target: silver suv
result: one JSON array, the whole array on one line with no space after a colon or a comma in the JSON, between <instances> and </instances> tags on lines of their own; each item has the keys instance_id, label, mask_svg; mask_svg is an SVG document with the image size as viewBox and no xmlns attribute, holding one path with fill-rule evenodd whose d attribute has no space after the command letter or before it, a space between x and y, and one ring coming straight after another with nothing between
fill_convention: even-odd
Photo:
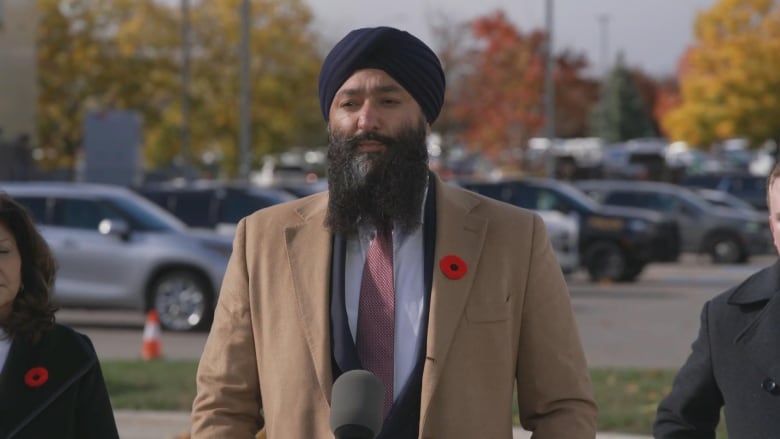
<instances>
[{"instance_id":1,"label":"silver suv","mask_svg":"<svg viewBox=\"0 0 780 439\"><path fill-rule=\"evenodd\" d=\"M197 232L189 229L177 219L151 202L127 189L115 186L62 182L0 183L0 191L6 192L25 206L33 217L57 259L58 269L54 295L56 302L64 307L118 309L157 310L163 328L180 331L206 328L210 323L217 295L232 248L231 238L208 232Z\"/></svg>"},{"instance_id":2,"label":"silver suv","mask_svg":"<svg viewBox=\"0 0 780 439\"><path fill-rule=\"evenodd\" d=\"M752 255L766 253L771 246L772 240L767 218L753 212L715 206L687 188L663 182L610 180L583 180L576 182L576 186L601 203L608 205L643 208L655 210L670 216L678 222L683 251L710 255L713 263L746 263Z\"/></svg>"}]
</instances>

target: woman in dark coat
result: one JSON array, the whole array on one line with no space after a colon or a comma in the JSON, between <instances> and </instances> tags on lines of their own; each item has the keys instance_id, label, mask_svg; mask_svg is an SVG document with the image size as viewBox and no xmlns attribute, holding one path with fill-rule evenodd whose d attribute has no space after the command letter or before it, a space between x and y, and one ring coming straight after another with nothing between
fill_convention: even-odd
<instances>
[{"instance_id":1,"label":"woman in dark coat","mask_svg":"<svg viewBox=\"0 0 780 439\"><path fill-rule=\"evenodd\" d=\"M0 192L0 439L45 438L119 438L113 412L94 347L86 336L54 322L55 308L51 302L51 291L55 277L55 262L51 252L24 209L7 195Z\"/></svg>"}]
</instances>

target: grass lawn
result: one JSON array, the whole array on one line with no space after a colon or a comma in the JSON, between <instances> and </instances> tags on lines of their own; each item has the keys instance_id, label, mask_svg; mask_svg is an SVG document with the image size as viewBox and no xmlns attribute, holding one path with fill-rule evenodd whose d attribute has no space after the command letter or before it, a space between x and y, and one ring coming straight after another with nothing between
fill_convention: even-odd
<instances>
[{"instance_id":1,"label":"grass lawn","mask_svg":"<svg viewBox=\"0 0 780 439\"><path fill-rule=\"evenodd\" d=\"M591 375L593 385L594 395L598 403L600 411L599 426L601 431L617 431L629 433L650 434L658 403L669 391L676 371L652 369L645 370L637 369L591 369Z\"/></svg>"},{"instance_id":2,"label":"grass lawn","mask_svg":"<svg viewBox=\"0 0 780 439\"><path fill-rule=\"evenodd\" d=\"M127 361L105 360L101 362L114 409L173 410L189 411L195 393L195 383L196 361ZM653 369L616 369L594 368L591 372L595 397L600 408L599 431L607 431L650 435L651 427L659 401L668 393L676 371ZM726 438L722 427L718 438Z\"/></svg>"},{"instance_id":3,"label":"grass lawn","mask_svg":"<svg viewBox=\"0 0 780 439\"><path fill-rule=\"evenodd\" d=\"M114 409L159 410L175 410L190 411L195 392L195 376L198 362L187 360L177 361L171 360L143 362L145 361L101 360L101 365L111 400Z\"/></svg>"}]
</instances>

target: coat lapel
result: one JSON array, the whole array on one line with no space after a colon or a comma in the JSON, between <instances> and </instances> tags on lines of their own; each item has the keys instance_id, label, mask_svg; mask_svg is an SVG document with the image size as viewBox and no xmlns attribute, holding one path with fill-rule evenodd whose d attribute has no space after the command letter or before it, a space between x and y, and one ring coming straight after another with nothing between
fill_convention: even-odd
<instances>
[{"instance_id":1,"label":"coat lapel","mask_svg":"<svg viewBox=\"0 0 780 439\"><path fill-rule=\"evenodd\" d=\"M732 305L748 305L767 301L763 308L735 339L735 343L743 348L747 353L749 358L754 362L774 380L780 383L780 356L777 348L780 344L780 260L771 267L759 273L740 286L728 302Z\"/></svg>"},{"instance_id":2,"label":"coat lapel","mask_svg":"<svg viewBox=\"0 0 780 439\"><path fill-rule=\"evenodd\" d=\"M299 322L303 330L309 349L317 378L326 400L330 401L332 382L331 349L329 323L329 296L332 244L331 235L324 226L327 201L327 194L312 198L312 202L301 207L297 212L301 221L285 228L286 247L299 313Z\"/></svg>"},{"instance_id":3,"label":"coat lapel","mask_svg":"<svg viewBox=\"0 0 780 439\"><path fill-rule=\"evenodd\" d=\"M429 406L447 359L447 355L455 332L459 324L473 284L484 242L487 225L487 219L469 213L479 203L478 199L448 186L437 179L437 205L436 244L427 339L427 349L421 395L421 422L424 423ZM455 280L448 278L439 267L440 260L447 255L454 255L462 259L467 264L467 272L462 278Z\"/></svg>"}]
</instances>

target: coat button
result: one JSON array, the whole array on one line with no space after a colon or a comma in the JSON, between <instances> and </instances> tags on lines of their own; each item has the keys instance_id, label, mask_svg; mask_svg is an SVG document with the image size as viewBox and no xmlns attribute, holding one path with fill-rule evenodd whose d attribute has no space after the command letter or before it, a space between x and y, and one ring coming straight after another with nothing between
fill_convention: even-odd
<instances>
[{"instance_id":1,"label":"coat button","mask_svg":"<svg viewBox=\"0 0 780 439\"><path fill-rule=\"evenodd\" d=\"M776 382L772 379L770 378L766 378L762 383L762 388L766 391L773 394L778 393L778 386Z\"/></svg>"}]
</instances>

